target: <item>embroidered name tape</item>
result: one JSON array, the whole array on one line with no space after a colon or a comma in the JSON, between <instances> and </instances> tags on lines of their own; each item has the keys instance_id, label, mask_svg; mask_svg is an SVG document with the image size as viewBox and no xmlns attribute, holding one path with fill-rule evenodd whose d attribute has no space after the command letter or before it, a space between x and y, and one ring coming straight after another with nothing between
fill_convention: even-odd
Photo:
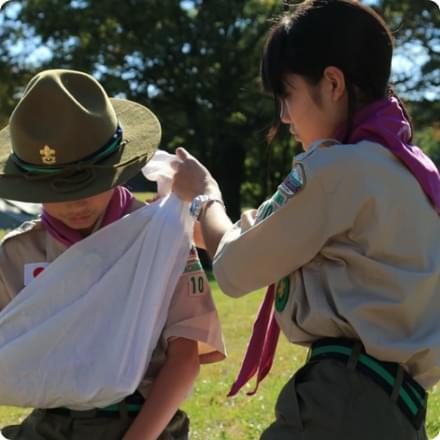
<instances>
[{"instance_id":1,"label":"embroidered name tape","mask_svg":"<svg viewBox=\"0 0 440 440\"><path fill-rule=\"evenodd\" d=\"M288 201L291 198L303 188L305 184L305 177L302 165L298 164L295 164L292 170L278 187L278 188L271 198L266 201L258 208L256 216L256 223L266 218L278 209L285 205Z\"/></svg>"},{"instance_id":2,"label":"embroidered name tape","mask_svg":"<svg viewBox=\"0 0 440 440\"><path fill-rule=\"evenodd\" d=\"M301 164L295 164L291 171L280 185L279 185L277 190L270 199L266 201L258 208L256 216L256 223L263 220L282 207L296 194L305 186L305 175ZM275 308L278 313L282 313L288 303L290 292L290 281L289 277L285 277L276 283Z\"/></svg>"}]
</instances>

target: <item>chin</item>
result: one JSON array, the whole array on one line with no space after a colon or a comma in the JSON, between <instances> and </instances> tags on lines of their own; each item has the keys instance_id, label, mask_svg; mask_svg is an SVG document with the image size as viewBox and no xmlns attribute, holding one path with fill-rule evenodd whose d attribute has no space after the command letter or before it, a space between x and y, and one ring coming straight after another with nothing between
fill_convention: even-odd
<instances>
[{"instance_id":1,"label":"chin","mask_svg":"<svg viewBox=\"0 0 440 440\"><path fill-rule=\"evenodd\" d=\"M94 225L94 222L90 224L89 222L85 223L87 222L81 223L83 222L73 222L69 224L67 224L71 229L79 231L83 231L92 229Z\"/></svg>"}]
</instances>

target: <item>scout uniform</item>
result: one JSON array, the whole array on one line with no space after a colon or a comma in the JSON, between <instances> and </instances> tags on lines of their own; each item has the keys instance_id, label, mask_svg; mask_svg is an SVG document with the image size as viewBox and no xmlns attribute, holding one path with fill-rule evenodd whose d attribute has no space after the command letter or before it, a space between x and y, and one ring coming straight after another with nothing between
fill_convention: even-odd
<instances>
[{"instance_id":1,"label":"scout uniform","mask_svg":"<svg viewBox=\"0 0 440 440\"><path fill-rule=\"evenodd\" d=\"M149 365L146 374L136 394L129 397L123 406L114 405L98 410L97 414L92 411L71 411L66 408L58 408L47 410L35 410L22 425L4 428L3 433L9 438L40 440L50 438L71 439L120 439L139 409L144 399L148 396L150 387L166 359L167 341L171 338L182 337L198 341L200 361L202 364L222 360L225 356L221 330L215 306L213 302L207 278L201 266L196 250L192 249L185 270L178 283L169 309L167 322ZM26 223L6 236L0 248L0 308L4 308L16 294L42 272L47 265L65 251L66 247L47 233L40 221ZM184 412L178 411L160 439L187 439L189 421ZM129 211L137 209L144 205L136 200ZM70 427L73 422L77 425L73 431ZM63 435L55 433L60 430L65 431ZM127 409L127 415L122 414Z\"/></svg>"},{"instance_id":2,"label":"scout uniform","mask_svg":"<svg viewBox=\"0 0 440 440\"><path fill-rule=\"evenodd\" d=\"M276 282L276 317L282 331L290 342L311 347L309 362L291 379L281 393L276 407L277 421L263 434L262 439L287 440L283 428L290 426L289 433L298 432L294 439L347 438L362 440L427 438L422 425L426 403L424 388L432 387L440 378L440 329L438 324L440 305L440 223L437 214L414 177L390 151L377 143L362 141L354 146L316 143L294 161L292 174L300 184L296 193L261 223L246 225L246 216L224 235L213 264L216 279L224 292L235 297Z\"/></svg>"}]
</instances>

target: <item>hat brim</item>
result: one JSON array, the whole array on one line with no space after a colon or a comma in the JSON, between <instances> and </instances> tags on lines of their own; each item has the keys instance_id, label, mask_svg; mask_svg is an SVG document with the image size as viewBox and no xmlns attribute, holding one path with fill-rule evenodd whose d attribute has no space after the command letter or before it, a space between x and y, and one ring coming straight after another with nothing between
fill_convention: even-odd
<instances>
[{"instance_id":1,"label":"hat brim","mask_svg":"<svg viewBox=\"0 0 440 440\"><path fill-rule=\"evenodd\" d=\"M155 153L160 142L161 136L161 127L158 119L149 109L137 103L128 100L111 98L112 103L123 131L124 144L118 151L99 163L97 167L91 166L72 175L64 177L59 175L53 176L42 175L34 176L21 170L10 157L12 149L9 131L9 125L0 131L0 197L17 201L40 203L61 202L82 199L104 192L116 186L124 183L136 175Z\"/></svg>"}]
</instances>

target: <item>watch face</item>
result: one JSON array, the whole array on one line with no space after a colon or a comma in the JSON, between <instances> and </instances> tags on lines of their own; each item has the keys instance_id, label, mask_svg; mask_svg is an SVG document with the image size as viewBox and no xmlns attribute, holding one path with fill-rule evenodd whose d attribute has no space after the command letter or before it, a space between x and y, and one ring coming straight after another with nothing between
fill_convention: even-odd
<instances>
[{"instance_id":1,"label":"watch face","mask_svg":"<svg viewBox=\"0 0 440 440\"><path fill-rule=\"evenodd\" d=\"M200 198L200 196L196 196L192 201L190 208L190 215L197 219L200 213L200 212L202 205L202 201Z\"/></svg>"},{"instance_id":2,"label":"watch face","mask_svg":"<svg viewBox=\"0 0 440 440\"><path fill-rule=\"evenodd\" d=\"M203 194L195 197L193 199L191 203L190 210L190 215L194 217L197 220L200 215L201 211L203 207L207 202L214 201L218 201L222 203L223 205L223 202L219 199L212 196L208 196L208 195Z\"/></svg>"}]
</instances>

